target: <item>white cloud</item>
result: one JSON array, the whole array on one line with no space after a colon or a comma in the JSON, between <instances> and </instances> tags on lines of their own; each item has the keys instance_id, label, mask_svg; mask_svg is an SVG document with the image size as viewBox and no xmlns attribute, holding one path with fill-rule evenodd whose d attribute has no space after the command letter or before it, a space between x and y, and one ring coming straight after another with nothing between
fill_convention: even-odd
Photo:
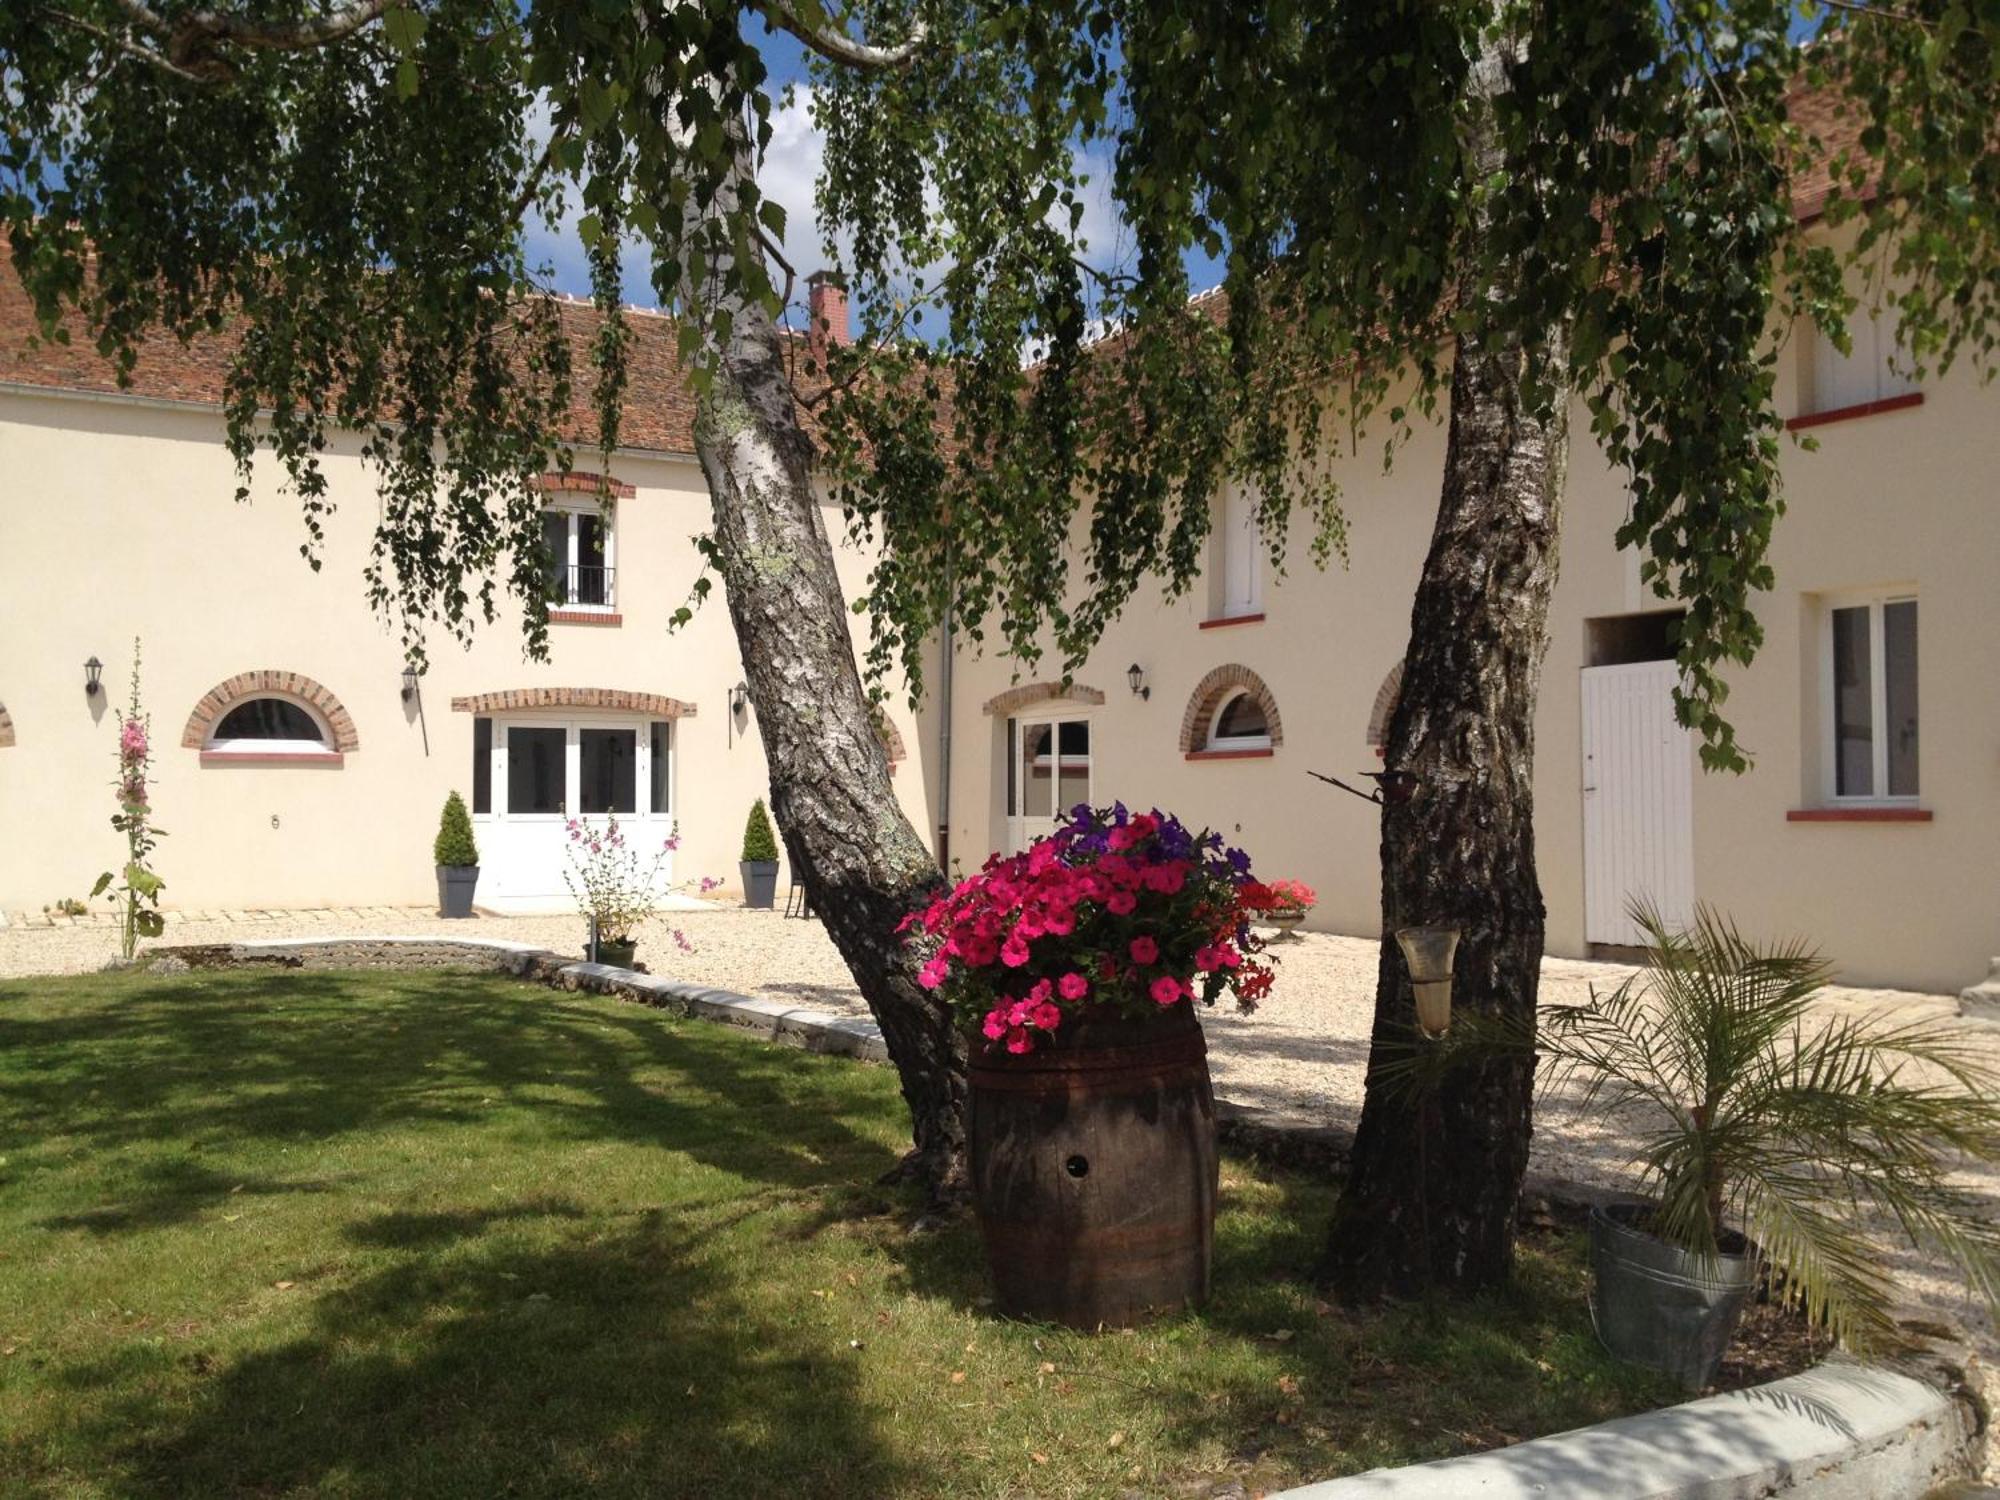
<instances>
[{"instance_id":1,"label":"white cloud","mask_svg":"<svg viewBox=\"0 0 2000 1500\"><path fill-rule=\"evenodd\" d=\"M812 120L813 88L801 83L771 111L771 138L757 177L763 194L784 207L787 223L780 248L800 279L794 290L794 319L802 317L806 291L803 278L827 264L814 196L825 166L826 133ZM1074 235L1079 255L1096 268L1111 269L1130 253L1130 236L1111 196L1112 172L1108 152L1078 153L1075 169L1090 179L1080 192L1085 209ZM531 263L549 265L556 289L581 297L590 294L587 259L575 226L582 213L576 186L569 183L561 216L552 226L534 217L525 228ZM638 306L656 306L648 246L630 245L624 255L626 298ZM549 106L542 100L530 116L531 140L538 151L551 129ZM1068 233L1067 213L1052 208L1051 222ZM847 236L836 236L836 251L845 250Z\"/></svg>"}]
</instances>

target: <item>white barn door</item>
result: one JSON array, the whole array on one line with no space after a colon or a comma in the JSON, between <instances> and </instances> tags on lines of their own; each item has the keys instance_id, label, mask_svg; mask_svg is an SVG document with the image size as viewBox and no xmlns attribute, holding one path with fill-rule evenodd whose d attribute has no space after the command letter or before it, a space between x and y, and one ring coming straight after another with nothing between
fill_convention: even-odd
<instances>
[{"instance_id":1,"label":"white barn door","mask_svg":"<svg viewBox=\"0 0 2000 1500\"><path fill-rule=\"evenodd\" d=\"M1695 760L1691 735L1674 720L1672 694L1677 672L1672 661L1647 661L1632 664L1587 668L1582 671L1585 926L1589 943L1634 946L1644 943L1644 935L1630 919L1626 906L1635 896L1651 900L1671 927L1691 919L1695 899L1692 853L1692 792Z\"/></svg>"}]
</instances>

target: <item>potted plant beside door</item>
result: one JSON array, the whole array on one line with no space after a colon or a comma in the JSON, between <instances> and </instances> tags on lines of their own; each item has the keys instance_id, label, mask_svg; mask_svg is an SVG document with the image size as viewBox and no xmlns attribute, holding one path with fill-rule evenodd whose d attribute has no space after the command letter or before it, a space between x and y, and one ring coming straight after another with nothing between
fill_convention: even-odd
<instances>
[{"instance_id":1,"label":"potted plant beside door","mask_svg":"<svg viewBox=\"0 0 2000 1500\"><path fill-rule=\"evenodd\" d=\"M774 909L778 866L778 846L775 833L763 800L754 801L747 819L739 867L744 890L744 905L749 908Z\"/></svg>"},{"instance_id":2,"label":"potted plant beside door","mask_svg":"<svg viewBox=\"0 0 2000 1500\"><path fill-rule=\"evenodd\" d=\"M1803 945L1756 946L1719 914L1702 908L1686 931L1669 929L1655 909L1635 905L1632 914L1649 941L1643 972L1586 1005L1543 1009L1537 1044L1551 1068L1549 1083L1581 1082L1579 1106L1621 1115L1636 1133L1645 1203L1593 1211L1592 1253L1598 1333L1614 1356L1676 1374L1692 1388L1712 1383L1745 1301L1765 1282L1850 1348L1893 1339L1892 1274L1870 1237L1893 1230L1958 1262L1971 1289L1993 1305L2000 1290L2000 1227L1948 1175L1960 1160L2000 1160L2000 1069L1985 1038L1956 1022L1845 1017L1815 1005L1831 968Z\"/></svg>"},{"instance_id":3,"label":"potted plant beside door","mask_svg":"<svg viewBox=\"0 0 2000 1500\"><path fill-rule=\"evenodd\" d=\"M1088 1328L1122 1325L1204 1300L1209 1288L1217 1173L1213 1104L1202 1029L1193 1004L1230 994L1248 1011L1273 982L1251 921L1266 892L1251 879L1248 856L1161 813L1133 814L1121 805L1101 811L1081 805L1019 856L997 857L904 924L926 954L919 983L942 992L971 1034L969 1140L973 1194L1001 1312Z\"/></svg>"},{"instance_id":4,"label":"potted plant beside door","mask_svg":"<svg viewBox=\"0 0 2000 1500\"><path fill-rule=\"evenodd\" d=\"M640 927L659 910L670 890L662 888L659 877L664 863L680 844L676 826L648 856L614 814L596 824L589 817L568 819L565 823L567 863L564 879L586 920L585 958L619 968L633 968ZM682 929L672 926L667 933L681 951L692 949Z\"/></svg>"},{"instance_id":5,"label":"potted plant beside door","mask_svg":"<svg viewBox=\"0 0 2000 1500\"><path fill-rule=\"evenodd\" d=\"M454 790L448 796L442 810L439 829L434 844L434 860L438 885L439 915L446 918L470 918L479 873L478 856L470 817L461 795Z\"/></svg>"}]
</instances>

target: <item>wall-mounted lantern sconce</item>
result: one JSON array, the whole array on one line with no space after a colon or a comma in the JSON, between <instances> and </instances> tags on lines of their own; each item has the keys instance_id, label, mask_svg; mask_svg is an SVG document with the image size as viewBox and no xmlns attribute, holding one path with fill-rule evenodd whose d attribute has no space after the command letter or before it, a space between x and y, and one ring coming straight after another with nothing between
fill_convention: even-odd
<instances>
[{"instance_id":1,"label":"wall-mounted lantern sconce","mask_svg":"<svg viewBox=\"0 0 2000 1500\"><path fill-rule=\"evenodd\" d=\"M1150 688L1145 682L1146 673L1140 664L1134 663L1127 670L1128 683L1133 694L1147 702L1150 698Z\"/></svg>"},{"instance_id":2,"label":"wall-mounted lantern sconce","mask_svg":"<svg viewBox=\"0 0 2000 1500\"><path fill-rule=\"evenodd\" d=\"M1406 961L1414 993L1418 1026L1426 1038L1441 1038L1450 1026L1452 977L1455 953L1461 934L1458 928L1440 925L1421 925L1397 929L1394 935Z\"/></svg>"},{"instance_id":3,"label":"wall-mounted lantern sconce","mask_svg":"<svg viewBox=\"0 0 2000 1500\"><path fill-rule=\"evenodd\" d=\"M419 671L413 663L404 668L401 677L400 695L403 702L408 703L416 697L419 691Z\"/></svg>"},{"instance_id":4,"label":"wall-mounted lantern sconce","mask_svg":"<svg viewBox=\"0 0 2000 1500\"><path fill-rule=\"evenodd\" d=\"M101 690L101 682L102 662L94 655L83 664L86 675L86 684L85 689L87 697L95 697Z\"/></svg>"},{"instance_id":5,"label":"wall-mounted lantern sconce","mask_svg":"<svg viewBox=\"0 0 2000 1500\"><path fill-rule=\"evenodd\" d=\"M730 692L728 701L731 714L739 716L745 712L749 702L747 682L740 681Z\"/></svg>"}]
</instances>

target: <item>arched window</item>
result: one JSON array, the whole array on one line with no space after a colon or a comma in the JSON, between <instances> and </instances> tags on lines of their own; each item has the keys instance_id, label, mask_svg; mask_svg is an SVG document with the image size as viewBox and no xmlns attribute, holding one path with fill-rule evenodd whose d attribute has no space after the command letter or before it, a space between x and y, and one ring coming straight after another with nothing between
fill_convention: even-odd
<instances>
[{"instance_id":1,"label":"arched window","mask_svg":"<svg viewBox=\"0 0 2000 1500\"><path fill-rule=\"evenodd\" d=\"M1268 715L1256 696L1246 689L1225 698L1217 708L1211 722L1207 738L1207 748L1214 750L1268 749L1272 743Z\"/></svg>"},{"instance_id":2,"label":"arched window","mask_svg":"<svg viewBox=\"0 0 2000 1500\"><path fill-rule=\"evenodd\" d=\"M336 753L331 731L313 712L298 702L275 696L260 696L237 702L220 717L203 749L208 753L272 755L332 755Z\"/></svg>"},{"instance_id":3,"label":"arched window","mask_svg":"<svg viewBox=\"0 0 2000 1500\"><path fill-rule=\"evenodd\" d=\"M1232 663L1213 669L1197 684L1184 710L1180 733L1180 748L1191 759L1267 756L1283 743L1283 731L1277 703L1267 686L1257 674L1241 664Z\"/></svg>"},{"instance_id":4,"label":"arched window","mask_svg":"<svg viewBox=\"0 0 2000 1500\"><path fill-rule=\"evenodd\" d=\"M1379 758L1385 753L1390 722L1399 703L1405 663L1398 661L1388 672L1379 688L1372 707L1366 733L1366 741Z\"/></svg>"},{"instance_id":5,"label":"arched window","mask_svg":"<svg viewBox=\"0 0 2000 1500\"><path fill-rule=\"evenodd\" d=\"M181 745L201 752L203 765L253 762L306 763L339 767L344 754L360 748L351 715L329 689L300 673L275 669L260 669L240 673L216 685L197 703L184 728Z\"/></svg>"}]
</instances>

